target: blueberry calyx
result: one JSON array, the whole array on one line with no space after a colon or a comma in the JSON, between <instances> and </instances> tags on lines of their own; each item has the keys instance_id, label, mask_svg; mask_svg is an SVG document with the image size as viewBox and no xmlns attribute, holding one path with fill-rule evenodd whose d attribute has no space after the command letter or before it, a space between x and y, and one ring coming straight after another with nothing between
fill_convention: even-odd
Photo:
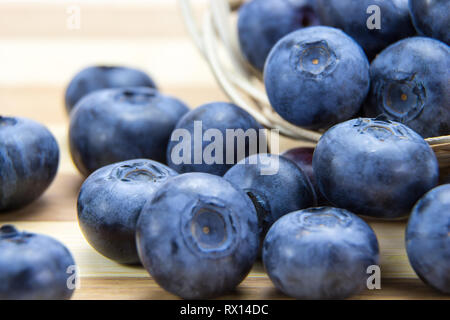
<instances>
[{"instance_id":1,"label":"blueberry calyx","mask_svg":"<svg viewBox=\"0 0 450 320\"><path fill-rule=\"evenodd\" d=\"M408 132L407 132L397 123L387 120L386 116L387 115L383 114L374 119L363 118L359 118L353 126L358 127L358 133L363 134L369 134L376 138L377 140L381 141L385 141L392 137L403 139L409 139L411 138Z\"/></svg>"},{"instance_id":2,"label":"blueberry calyx","mask_svg":"<svg viewBox=\"0 0 450 320\"><path fill-rule=\"evenodd\" d=\"M4 225L0 227L0 239L4 239L11 238L15 237L21 233L16 229L16 227L12 225Z\"/></svg>"},{"instance_id":3,"label":"blueberry calyx","mask_svg":"<svg viewBox=\"0 0 450 320\"><path fill-rule=\"evenodd\" d=\"M237 216L231 211L227 207L220 199L200 199L189 205L185 210L188 214L183 216L181 220L181 231L184 240L188 248L195 254L199 256L213 259L217 259L229 255L235 248L238 244L237 242L239 231L239 223L237 223Z\"/></svg>"},{"instance_id":4,"label":"blueberry calyx","mask_svg":"<svg viewBox=\"0 0 450 320\"><path fill-rule=\"evenodd\" d=\"M396 121L404 123L415 119L420 116L424 108L426 99L426 90L422 83L416 80L416 74L407 74L399 72L391 78L377 81L374 86L377 98L380 106L383 112Z\"/></svg>"},{"instance_id":5,"label":"blueberry calyx","mask_svg":"<svg viewBox=\"0 0 450 320\"><path fill-rule=\"evenodd\" d=\"M298 72L310 77L315 77L326 76L334 70L337 64L337 58L335 53L329 46L326 40L322 40L318 41L298 43L293 49L290 60L294 68Z\"/></svg>"},{"instance_id":6,"label":"blueberry calyx","mask_svg":"<svg viewBox=\"0 0 450 320\"><path fill-rule=\"evenodd\" d=\"M103 65L105 66L100 66L97 68L104 70L109 70L107 71L117 69L120 67L115 66Z\"/></svg>"},{"instance_id":7,"label":"blueberry calyx","mask_svg":"<svg viewBox=\"0 0 450 320\"><path fill-rule=\"evenodd\" d=\"M324 228L333 228L338 225L346 228L350 226L352 222L352 217L344 210L335 210L331 211L326 207L320 207L316 208L311 208L303 211L299 214L298 219L300 224L304 227L309 230L318 230Z\"/></svg>"},{"instance_id":8,"label":"blueberry calyx","mask_svg":"<svg viewBox=\"0 0 450 320\"><path fill-rule=\"evenodd\" d=\"M149 164L142 162L137 162L130 165L122 165L117 167L112 170L111 174L111 178L117 179L123 182L132 182L151 181L155 182L165 180L170 176L169 172L161 166L157 166Z\"/></svg>"},{"instance_id":9,"label":"blueberry calyx","mask_svg":"<svg viewBox=\"0 0 450 320\"><path fill-rule=\"evenodd\" d=\"M9 117L0 116L0 127L3 126L14 126L17 122L17 120L13 118Z\"/></svg>"},{"instance_id":10,"label":"blueberry calyx","mask_svg":"<svg viewBox=\"0 0 450 320\"><path fill-rule=\"evenodd\" d=\"M154 90L147 88L141 88L137 87L135 88L128 88L123 90L116 95L116 99L119 101L134 105L147 104L151 99L155 97L157 93L156 90Z\"/></svg>"}]
</instances>

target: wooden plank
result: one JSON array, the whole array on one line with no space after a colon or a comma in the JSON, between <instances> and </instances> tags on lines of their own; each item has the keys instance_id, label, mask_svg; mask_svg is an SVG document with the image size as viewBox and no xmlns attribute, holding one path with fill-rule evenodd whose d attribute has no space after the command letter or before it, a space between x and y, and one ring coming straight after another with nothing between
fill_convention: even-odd
<instances>
[{"instance_id":1,"label":"wooden plank","mask_svg":"<svg viewBox=\"0 0 450 320\"><path fill-rule=\"evenodd\" d=\"M82 279L80 289L75 292L73 299L78 300L100 299L111 300L127 299L150 300L169 300L178 299L177 297L163 290L150 278L143 279L139 278L89 278L87 279ZM381 290L366 290L359 294L350 298L353 300L383 300L424 299L447 300L448 297L428 287L417 279L404 279L398 280L395 279L383 281ZM268 278L248 278L233 292L218 299L244 300L291 299L280 292L275 288Z\"/></svg>"}]
</instances>

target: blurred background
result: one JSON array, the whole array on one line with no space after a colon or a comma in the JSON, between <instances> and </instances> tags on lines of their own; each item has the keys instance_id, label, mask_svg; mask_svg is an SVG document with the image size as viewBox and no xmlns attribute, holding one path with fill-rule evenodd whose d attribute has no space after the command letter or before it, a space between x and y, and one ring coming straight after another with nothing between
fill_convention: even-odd
<instances>
[{"instance_id":1,"label":"blurred background","mask_svg":"<svg viewBox=\"0 0 450 320\"><path fill-rule=\"evenodd\" d=\"M192 43L185 29L176 0L81 0L77 1L57 0L0 0L0 114L5 115L25 116L47 124L60 140L60 144L66 144L64 132L67 128L68 119L63 104L63 95L66 86L75 73L85 66L95 64L115 64L139 67L152 75L164 93L177 96L192 107L214 100L222 100L227 99L217 85L206 64ZM65 161L67 149L61 146L64 153L61 170L75 172L70 161ZM206 0L192 0L200 15L205 5Z\"/></svg>"}]
</instances>

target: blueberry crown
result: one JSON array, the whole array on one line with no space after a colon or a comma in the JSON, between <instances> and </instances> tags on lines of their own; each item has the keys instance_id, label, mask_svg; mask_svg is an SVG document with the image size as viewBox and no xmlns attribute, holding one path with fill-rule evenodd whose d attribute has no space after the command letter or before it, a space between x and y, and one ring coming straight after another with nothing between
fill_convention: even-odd
<instances>
[{"instance_id":1,"label":"blueberry crown","mask_svg":"<svg viewBox=\"0 0 450 320\"><path fill-rule=\"evenodd\" d=\"M214 198L202 198L188 205L184 212L188 212L181 218L181 232L187 246L195 254L206 258L215 259L226 256L233 252L238 244L239 226L238 217L227 206L222 200Z\"/></svg>"},{"instance_id":2,"label":"blueberry crown","mask_svg":"<svg viewBox=\"0 0 450 320\"><path fill-rule=\"evenodd\" d=\"M403 125L399 123L388 120L385 115L379 117L374 119L364 118L360 118L355 121L353 127L357 129L358 133L363 134L369 134L381 141L384 141L392 138L408 140L413 139L408 129Z\"/></svg>"},{"instance_id":3,"label":"blueberry crown","mask_svg":"<svg viewBox=\"0 0 450 320\"><path fill-rule=\"evenodd\" d=\"M7 117L0 116L0 127L7 126L14 126L17 122L17 120L15 118Z\"/></svg>"},{"instance_id":4,"label":"blueberry crown","mask_svg":"<svg viewBox=\"0 0 450 320\"><path fill-rule=\"evenodd\" d=\"M136 163L121 165L113 169L110 176L111 178L118 179L124 182L145 181L149 181L156 182L166 180L170 175L169 171L161 165L158 166L157 164L148 162L136 162Z\"/></svg>"},{"instance_id":5,"label":"blueberry crown","mask_svg":"<svg viewBox=\"0 0 450 320\"><path fill-rule=\"evenodd\" d=\"M310 230L314 230L324 228L333 228L338 227L346 228L351 225L353 219L350 213L345 210L341 209L322 207L317 208L312 208L305 210L301 211L298 216L298 220L302 227Z\"/></svg>"},{"instance_id":6,"label":"blueberry crown","mask_svg":"<svg viewBox=\"0 0 450 320\"><path fill-rule=\"evenodd\" d=\"M407 73L396 71L395 73L384 78L376 80L374 84L374 89L375 95L382 112L386 113L388 116L396 121L404 123L415 119L420 116L424 108L427 95L426 89L422 83L416 79L416 74Z\"/></svg>"},{"instance_id":7,"label":"blueberry crown","mask_svg":"<svg viewBox=\"0 0 450 320\"><path fill-rule=\"evenodd\" d=\"M326 76L333 72L337 64L338 60L334 51L329 46L326 40L321 40L317 41L308 41L300 43L294 46L290 59L290 62L292 66L297 72L309 77L314 77L314 78Z\"/></svg>"}]
</instances>

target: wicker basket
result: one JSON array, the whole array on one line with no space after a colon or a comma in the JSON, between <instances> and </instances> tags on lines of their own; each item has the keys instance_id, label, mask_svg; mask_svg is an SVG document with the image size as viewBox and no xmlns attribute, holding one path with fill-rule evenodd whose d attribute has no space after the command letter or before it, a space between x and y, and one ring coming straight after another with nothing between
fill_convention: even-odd
<instances>
[{"instance_id":1,"label":"wicker basket","mask_svg":"<svg viewBox=\"0 0 450 320\"><path fill-rule=\"evenodd\" d=\"M268 129L278 129L282 135L298 140L317 142L321 136L319 132L303 129L295 126L282 119L272 108L265 92L261 74L254 70L245 60L240 51L236 28L233 24L234 13L245 0L210 0L201 23L197 22L190 0L179 0L184 20L188 30L195 44L209 65L217 81L227 95L233 102L246 110ZM437 155L441 169L441 175L447 175L450 171L450 135L426 139Z\"/></svg>"}]
</instances>

